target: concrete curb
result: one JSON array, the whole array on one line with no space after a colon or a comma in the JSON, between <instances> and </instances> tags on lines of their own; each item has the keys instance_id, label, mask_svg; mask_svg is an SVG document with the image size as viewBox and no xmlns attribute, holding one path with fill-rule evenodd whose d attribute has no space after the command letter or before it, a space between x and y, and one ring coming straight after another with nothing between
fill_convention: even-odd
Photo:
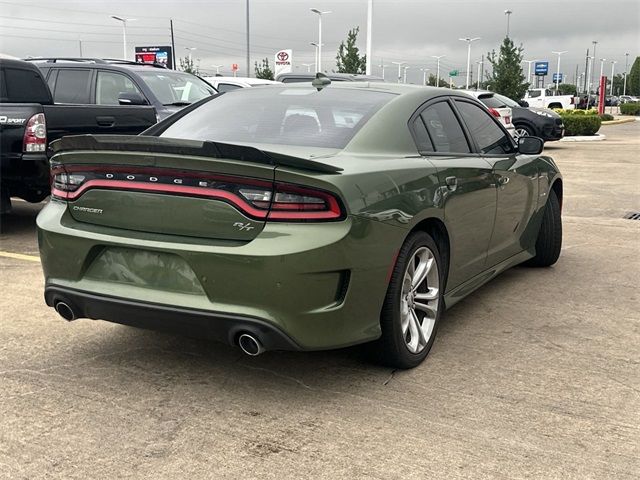
<instances>
[{"instance_id":1,"label":"concrete curb","mask_svg":"<svg viewBox=\"0 0 640 480\"><path fill-rule=\"evenodd\" d=\"M605 125L615 125L629 123L639 120L640 120L640 116L639 118L631 117L633 118L628 118L616 119L609 121L604 121L600 124Z\"/></svg>"},{"instance_id":2,"label":"concrete curb","mask_svg":"<svg viewBox=\"0 0 640 480\"><path fill-rule=\"evenodd\" d=\"M597 134L592 136L567 136L561 139L560 142L583 142L602 141L606 139L606 136L602 134Z\"/></svg>"}]
</instances>

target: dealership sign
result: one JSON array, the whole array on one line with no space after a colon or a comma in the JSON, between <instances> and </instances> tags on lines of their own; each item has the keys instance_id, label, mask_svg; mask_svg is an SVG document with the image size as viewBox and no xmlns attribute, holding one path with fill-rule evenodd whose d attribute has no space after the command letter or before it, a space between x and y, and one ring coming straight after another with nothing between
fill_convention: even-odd
<instances>
[{"instance_id":1,"label":"dealership sign","mask_svg":"<svg viewBox=\"0 0 640 480\"><path fill-rule=\"evenodd\" d=\"M274 61L275 67L275 76L284 73L289 73L293 71L292 64L292 50L290 49L278 51L275 55Z\"/></svg>"},{"instance_id":2,"label":"dealership sign","mask_svg":"<svg viewBox=\"0 0 640 480\"><path fill-rule=\"evenodd\" d=\"M137 63L154 64L160 64L165 65L168 69L173 69L172 52L171 46L145 46L143 47L135 47L135 57Z\"/></svg>"},{"instance_id":3,"label":"dealership sign","mask_svg":"<svg viewBox=\"0 0 640 480\"><path fill-rule=\"evenodd\" d=\"M543 62L535 62L535 75L540 76L544 76L548 74L549 64L548 60Z\"/></svg>"}]
</instances>

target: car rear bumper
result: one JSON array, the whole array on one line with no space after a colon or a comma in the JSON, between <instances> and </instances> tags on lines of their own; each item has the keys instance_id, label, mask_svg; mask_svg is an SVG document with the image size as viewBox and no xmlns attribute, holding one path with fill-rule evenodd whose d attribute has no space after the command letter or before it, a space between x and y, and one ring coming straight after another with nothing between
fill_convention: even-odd
<instances>
[{"instance_id":1,"label":"car rear bumper","mask_svg":"<svg viewBox=\"0 0 640 480\"><path fill-rule=\"evenodd\" d=\"M261 319L218 312L178 307L126 299L104 295L99 295L53 285L47 285L44 292L46 304L53 308L60 302L65 303L73 313L74 318L102 319L121 324L142 328L187 334L194 337L214 340L233 345L237 344L238 337L243 333L250 333L260 341L266 350L301 350L299 346L282 331L270 323Z\"/></svg>"},{"instance_id":2,"label":"car rear bumper","mask_svg":"<svg viewBox=\"0 0 640 480\"><path fill-rule=\"evenodd\" d=\"M254 319L291 339L291 344L276 347L309 350L338 348L377 339L381 333L379 319L388 283L388 275L398 249L407 233L406 229L369 219L350 217L343 221L320 224L270 223L250 242L220 241L120 230L74 221L63 202L51 201L37 218L40 253L47 287L47 303L51 305L53 292L83 292L70 300L79 302L80 317L95 318L155 329L154 314L140 314L147 308L152 312L161 312L162 323L174 324L176 330L189 329L194 317L205 324L205 331L217 332L218 339L229 342L229 335L237 331L235 323L244 328ZM198 312L184 317L171 313Z\"/></svg>"}]
</instances>

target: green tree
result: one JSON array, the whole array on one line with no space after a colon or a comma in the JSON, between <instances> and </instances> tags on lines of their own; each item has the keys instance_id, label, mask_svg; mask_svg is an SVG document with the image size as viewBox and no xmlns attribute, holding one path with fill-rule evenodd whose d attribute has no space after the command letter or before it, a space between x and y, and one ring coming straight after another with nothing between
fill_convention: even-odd
<instances>
[{"instance_id":1,"label":"green tree","mask_svg":"<svg viewBox=\"0 0 640 480\"><path fill-rule=\"evenodd\" d=\"M195 65L194 61L187 56L188 57L180 58L179 61L181 70L185 72L197 75L199 75L199 70L197 66Z\"/></svg>"},{"instance_id":2,"label":"green tree","mask_svg":"<svg viewBox=\"0 0 640 480\"><path fill-rule=\"evenodd\" d=\"M576 85L561 83L558 87L558 91L559 95L577 95L577 89Z\"/></svg>"},{"instance_id":3,"label":"green tree","mask_svg":"<svg viewBox=\"0 0 640 480\"><path fill-rule=\"evenodd\" d=\"M365 73L366 65L366 55L360 56L358 47L356 46L357 36L359 32L359 27L356 27L348 32L346 41L341 42L336 56L337 64L337 71L340 73L363 74Z\"/></svg>"},{"instance_id":4,"label":"green tree","mask_svg":"<svg viewBox=\"0 0 640 480\"><path fill-rule=\"evenodd\" d=\"M627 80L627 94L629 95L640 96L640 57L636 57L636 58L630 70Z\"/></svg>"},{"instance_id":5,"label":"green tree","mask_svg":"<svg viewBox=\"0 0 640 480\"><path fill-rule=\"evenodd\" d=\"M432 86L436 86L436 75L432 74L429 74L427 85ZM449 87L449 83L445 80L441 78L440 78L437 86L442 87Z\"/></svg>"},{"instance_id":6,"label":"green tree","mask_svg":"<svg viewBox=\"0 0 640 480\"><path fill-rule=\"evenodd\" d=\"M487 81L483 82L486 87L497 93L504 95L517 101L522 99L529 85L522 71L521 64L523 57L523 50L522 46L516 47L510 38L505 37L498 54L495 50L488 53L488 61L492 64L493 70Z\"/></svg>"},{"instance_id":7,"label":"green tree","mask_svg":"<svg viewBox=\"0 0 640 480\"><path fill-rule=\"evenodd\" d=\"M259 62L255 62L255 74L256 78L261 79L270 80L274 80L274 73L271 69L268 58L264 58L261 62L261 66L257 63Z\"/></svg>"}]
</instances>

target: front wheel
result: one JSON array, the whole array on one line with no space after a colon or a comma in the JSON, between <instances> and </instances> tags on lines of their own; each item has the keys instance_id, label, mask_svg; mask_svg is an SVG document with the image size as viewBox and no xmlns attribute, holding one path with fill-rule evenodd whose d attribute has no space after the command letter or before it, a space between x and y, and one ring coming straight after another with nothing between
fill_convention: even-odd
<instances>
[{"instance_id":1,"label":"front wheel","mask_svg":"<svg viewBox=\"0 0 640 480\"><path fill-rule=\"evenodd\" d=\"M542 222L535 245L536 251L536 255L526 262L527 265L537 267L547 267L556 263L560 254L562 242L562 228L560 203L555 191L550 190L544 212Z\"/></svg>"},{"instance_id":2,"label":"front wheel","mask_svg":"<svg viewBox=\"0 0 640 480\"><path fill-rule=\"evenodd\" d=\"M534 135L532 128L528 126L523 124L518 124L520 125L515 125L515 130L514 135L516 139L523 137L532 136Z\"/></svg>"},{"instance_id":3,"label":"front wheel","mask_svg":"<svg viewBox=\"0 0 640 480\"><path fill-rule=\"evenodd\" d=\"M424 232L415 232L408 237L399 252L382 309L381 320L382 335L375 346L376 355L381 362L392 367L405 369L417 366L425 359L433 344L443 305L443 268L438 248L431 236Z\"/></svg>"}]
</instances>

